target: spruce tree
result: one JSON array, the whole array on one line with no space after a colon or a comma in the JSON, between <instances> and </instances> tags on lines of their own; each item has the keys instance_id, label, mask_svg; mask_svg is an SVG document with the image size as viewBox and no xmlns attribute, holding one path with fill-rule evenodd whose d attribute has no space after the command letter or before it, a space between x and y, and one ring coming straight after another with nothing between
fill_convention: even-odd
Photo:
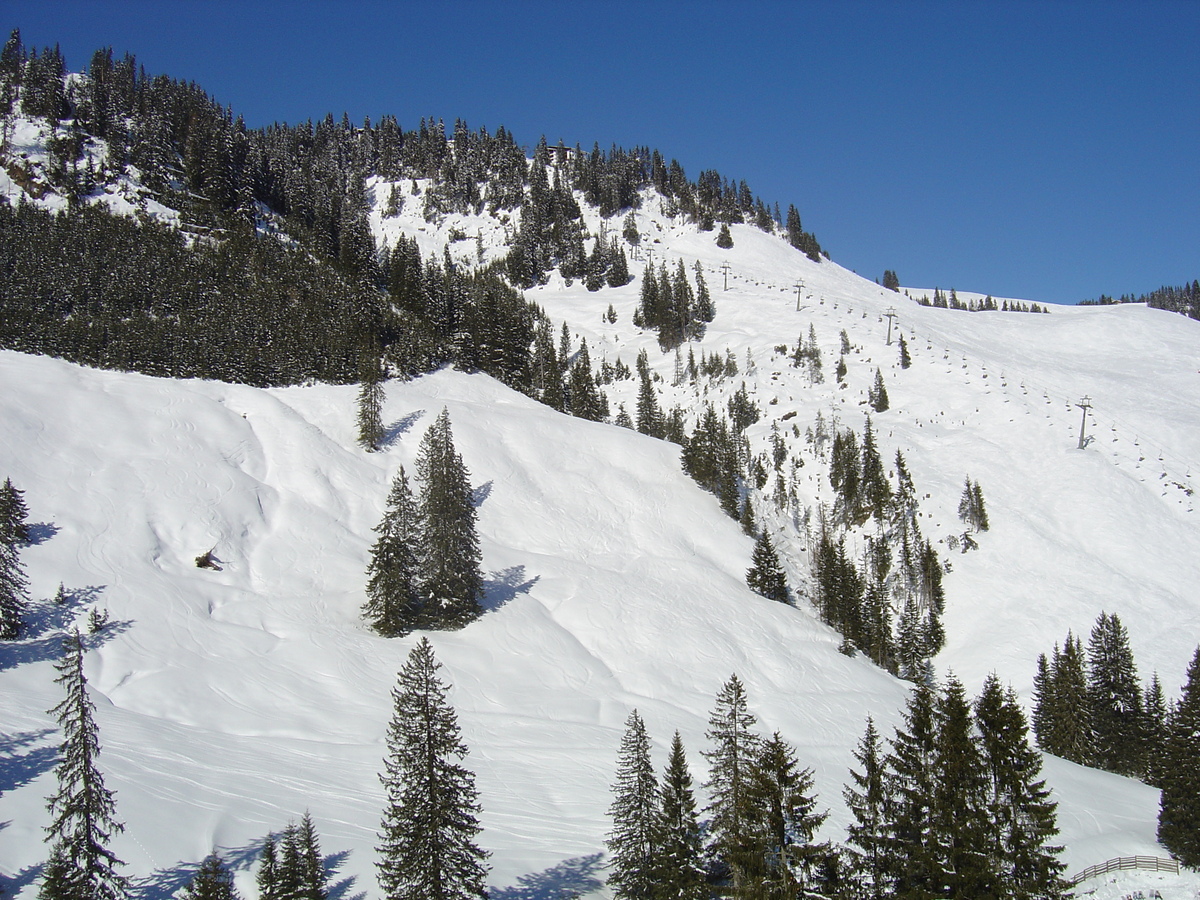
<instances>
[{"instance_id":1,"label":"spruce tree","mask_svg":"<svg viewBox=\"0 0 1200 900\"><path fill-rule=\"evenodd\" d=\"M418 517L422 538L418 560L419 586L423 600L428 606L429 620L438 627L453 629L462 627L480 615L483 581L480 565L481 558L475 526L476 520L468 471L454 446L448 410L444 409L422 439L417 462L421 490L418 505Z\"/></svg>"},{"instance_id":2,"label":"spruce tree","mask_svg":"<svg viewBox=\"0 0 1200 900\"><path fill-rule=\"evenodd\" d=\"M767 598L784 603L790 603L790 594L785 575L776 552L765 529L757 538L753 553L753 564L746 574L746 581L750 589Z\"/></svg>"},{"instance_id":3,"label":"spruce tree","mask_svg":"<svg viewBox=\"0 0 1200 900\"><path fill-rule=\"evenodd\" d=\"M1118 774L1136 776L1144 772L1144 715L1142 707L1142 694L1127 633L1116 614L1102 613L1091 633L1088 649L1087 696L1095 765Z\"/></svg>"},{"instance_id":4,"label":"spruce tree","mask_svg":"<svg viewBox=\"0 0 1200 900\"><path fill-rule=\"evenodd\" d=\"M1187 671L1181 697L1171 714L1163 769L1157 835L1158 839L1182 864L1200 870L1200 768L1196 765L1200 757L1200 647L1197 648Z\"/></svg>"},{"instance_id":5,"label":"spruce tree","mask_svg":"<svg viewBox=\"0 0 1200 900\"><path fill-rule=\"evenodd\" d=\"M743 853L755 896L787 898L806 893L818 861L828 848L813 843L814 835L828 814L817 811L811 769L800 769L794 749L777 732L761 743L750 770L747 792L751 820L748 845Z\"/></svg>"},{"instance_id":6,"label":"spruce tree","mask_svg":"<svg viewBox=\"0 0 1200 900\"><path fill-rule=\"evenodd\" d=\"M751 772L762 741L752 730L757 720L749 711L744 687L735 673L719 691L706 735L713 748L703 753L710 766L710 775L706 784L711 800L705 811L710 813L710 849L735 897L743 897L750 889L750 860L744 857L750 842L753 813L750 808L749 787Z\"/></svg>"},{"instance_id":7,"label":"spruce tree","mask_svg":"<svg viewBox=\"0 0 1200 900\"><path fill-rule=\"evenodd\" d=\"M1095 757L1088 691L1087 662L1081 639L1068 633L1062 652L1055 654L1051 667L1053 705L1049 723L1049 742L1042 747L1046 751L1083 765L1092 765Z\"/></svg>"},{"instance_id":8,"label":"spruce tree","mask_svg":"<svg viewBox=\"0 0 1200 900\"><path fill-rule=\"evenodd\" d=\"M446 701L446 688L437 673L440 668L428 639L423 637L411 652L392 692L394 711L386 736L387 754L381 779L387 796L380 834L378 873L386 900L463 900L486 897L487 854L474 841L481 829L478 820L480 811L473 774L459 763L469 752L461 738L454 709Z\"/></svg>"},{"instance_id":9,"label":"spruce tree","mask_svg":"<svg viewBox=\"0 0 1200 900\"><path fill-rule=\"evenodd\" d=\"M650 756L649 740L642 720L635 709L628 717L618 756L616 776L612 786L613 800L608 812L613 825L606 841L610 856L608 884L617 900L649 900L654 894L658 850L657 843L660 808L659 790Z\"/></svg>"},{"instance_id":10,"label":"spruce tree","mask_svg":"<svg viewBox=\"0 0 1200 900\"><path fill-rule=\"evenodd\" d=\"M873 411L880 413L889 409L889 399L881 371L878 367L872 388L868 391L868 401Z\"/></svg>"},{"instance_id":11,"label":"spruce tree","mask_svg":"<svg viewBox=\"0 0 1200 900\"><path fill-rule=\"evenodd\" d=\"M96 764L100 749L98 730L93 718L95 707L88 695L84 666L84 646L77 631L64 638L64 658L55 666L59 674L55 681L63 686L65 697L50 712L55 715L63 732L60 758L55 770L58 786L46 805L53 819L45 831L52 847L39 896L43 900L123 900L127 895L127 880L116 871L123 862L107 847L113 835L123 830L124 825L116 820L113 793L105 787L103 777Z\"/></svg>"},{"instance_id":12,"label":"spruce tree","mask_svg":"<svg viewBox=\"0 0 1200 900\"><path fill-rule=\"evenodd\" d=\"M899 339L899 361L902 369L907 369L911 367L911 357L904 337L900 334Z\"/></svg>"},{"instance_id":13,"label":"spruce tree","mask_svg":"<svg viewBox=\"0 0 1200 900\"><path fill-rule=\"evenodd\" d=\"M960 682L951 676L936 702L937 737L934 758L933 830L926 840L936 848L936 865L940 872L939 894L950 898L996 896L1000 875L997 863L989 852L991 824L988 817L987 788L979 747L974 737L971 707Z\"/></svg>"},{"instance_id":14,"label":"spruce tree","mask_svg":"<svg viewBox=\"0 0 1200 900\"><path fill-rule=\"evenodd\" d=\"M847 851L849 876L863 900L880 900L889 895L891 880L889 875L888 854L890 783L886 775L881 740L872 719L868 717L866 729L853 755L862 771L850 770L852 784L844 787L843 796L854 820L847 830Z\"/></svg>"},{"instance_id":15,"label":"spruce tree","mask_svg":"<svg viewBox=\"0 0 1200 900\"><path fill-rule=\"evenodd\" d=\"M279 883L279 862L277 852L277 843L274 834L268 834L265 839L263 848L260 855L259 867L255 877L256 886L260 900L281 900L282 896Z\"/></svg>"},{"instance_id":16,"label":"spruce tree","mask_svg":"<svg viewBox=\"0 0 1200 900\"><path fill-rule=\"evenodd\" d=\"M382 417L384 371L378 355L374 353L364 352L360 364L360 387L358 396L357 415L358 443L369 452L378 450L385 434Z\"/></svg>"},{"instance_id":17,"label":"spruce tree","mask_svg":"<svg viewBox=\"0 0 1200 900\"><path fill-rule=\"evenodd\" d=\"M693 789L693 780L688 767L680 734L676 730L672 743L669 758L661 780L659 817L656 832L657 854L654 877L654 895L657 900L703 900L707 895L702 859L703 842Z\"/></svg>"},{"instance_id":18,"label":"spruce tree","mask_svg":"<svg viewBox=\"0 0 1200 900\"><path fill-rule=\"evenodd\" d=\"M22 496L23 492L13 486L11 479L7 479L0 489L0 640L13 640L20 636L24 613L29 601L28 592L28 582L20 557L20 545L28 540L28 531L25 521L27 510Z\"/></svg>"},{"instance_id":19,"label":"spruce tree","mask_svg":"<svg viewBox=\"0 0 1200 900\"><path fill-rule=\"evenodd\" d=\"M225 865L219 854L213 851L201 864L196 874L188 884L181 895L182 900L239 900L239 896L234 887L232 873Z\"/></svg>"},{"instance_id":20,"label":"spruce tree","mask_svg":"<svg viewBox=\"0 0 1200 900\"><path fill-rule=\"evenodd\" d=\"M371 557L368 567L367 600L363 607L363 614L377 632L386 637L400 636L416 629L430 626L418 585L418 564L421 542L417 509L404 470L401 466L393 481L383 518L374 529L379 536L371 549Z\"/></svg>"},{"instance_id":21,"label":"spruce tree","mask_svg":"<svg viewBox=\"0 0 1200 900\"><path fill-rule=\"evenodd\" d=\"M886 781L890 786L891 800L884 869L896 896L928 897L937 896L942 875L937 845L932 839L937 830L937 733L934 690L928 684L918 684L910 694L902 725L897 728L885 761Z\"/></svg>"},{"instance_id":22,"label":"spruce tree","mask_svg":"<svg viewBox=\"0 0 1200 900\"><path fill-rule=\"evenodd\" d=\"M716 239L716 245L723 249L728 249L733 247L734 243L727 223L722 223L720 230Z\"/></svg>"},{"instance_id":23,"label":"spruce tree","mask_svg":"<svg viewBox=\"0 0 1200 900\"><path fill-rule=\"evenodd\" d=\"M996 675L989 675L974 705L974 711L986 784L991 856L1000 875L1000 896L1054 898L1063 896L1066 886L1061 877L1065 867L1058 857L1063 847L1050 843L1058 832L1056 821L1056 805L1044 780L1040 779L1041 757L1029 744L1027 722L1012 689L1002 690Z\"/></svg>"}]
</instances>

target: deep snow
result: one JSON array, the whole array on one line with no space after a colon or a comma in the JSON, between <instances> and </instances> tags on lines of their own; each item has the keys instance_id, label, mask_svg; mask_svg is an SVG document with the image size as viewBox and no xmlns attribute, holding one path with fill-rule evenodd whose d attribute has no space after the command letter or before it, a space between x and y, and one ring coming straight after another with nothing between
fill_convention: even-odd
<instances>
[{"instance_id":1,"label":"deep snow","mask_svg":"<svg viewBox=\"0 0 1200 900\"><path fill-rule=\"evenodd\" d=\"M661 767L674 729L681 730L693 772L702 781L705 724L716 690L736 671L765 732L778 730L796 746L831 814L824 835L839 840L848 821L840 794L868 713L888 735L904 703L905 685L863 661L838 654L838 636L819 623L802 596L795 610L761 599L743 585L752 543L680 470L678 448L622 429L558 415L482 376L444 370L408 383L389 382L384 415L392 437L383 452L367 455L354 444L355 387L264 389L87 370L57 361L0 352L0 473L25 490L37 541L23 555L37 600L30 637L0 648L0 884L32 897L52 781L57 633L99 605L116 623L93 640L86 665L104 748L100 760L127 829L114 846L150 897L171 892L214 845L237 864L244 889L262 836L311 810L343 896L378 896L372 865L383 792L378 780L394 679L414 639L381 640L361 625L364 567L391 478L402 463L410 472L423 431L444 405L477 492L488 613L460 633L432 635L478 778L495 893L505 900L532 900L600 890L610 784L624 719L635 706L645 719ZM884 373L892 409L872 417L885 462L902 449L921 497L923 531L937 541L963 530L955 512L965 476L982 484L992 525L970 554L937 547L954 568L946 580L948 645L936 662L975 691L991 670L1027 697L1036 659L1071 629L1086 636L1101 610L1118 613L1128 628L1143 680L1156 670L1173 697L1200 634L1195 561L1200 554L1191 469L1200 443L1200 323L1143 307L1055 308L1047 315L928 309L826 261L817 266L776 238L736 225L732 251L648 203L636 218L655 262L702 261L718 314L696 352L734 352L741 372L724 382L672 385L675 358L630 324L639 284L592 293L557 278L527 295L588 343L594 365L647 351L666 404L725 400L743 381L765 415L749 432L760 452L775 420L802 433L819 411L860 432L876 366ZM1117 856L1166 854L1154 841L1157 792L1138 783L1047 757L1069 872ZM504 233L488 221L456 216L430 227L408 202L398 218L373 217L381 241L403 231L439 248L452 226L470 235L454 251L490 256ZM1155 885L1172 897L1195 894L1196 879L1126 873L1083 885L1103 900ZM808 552L794 519L762 501L800 595L806 587ZM826 383L813 386L773 348L807 334L811 323L823 350ZM825 465L795 436L801 506L831 501ZM842 328L854 344L845 390L832 377ZM612 408L634 410L637 379L606 387ZM1090 446L1077 450L1081 396L1091 396ZM198 570L193 559L213 546L222 571ZM906 337L914 366L899 369L895 334ZM61 580L73 600L64 611L48 604ZM896 308L892 347L886 346L888 308ZM611 302L619 321L601 320Z\"/></svg>"}]
</instances>

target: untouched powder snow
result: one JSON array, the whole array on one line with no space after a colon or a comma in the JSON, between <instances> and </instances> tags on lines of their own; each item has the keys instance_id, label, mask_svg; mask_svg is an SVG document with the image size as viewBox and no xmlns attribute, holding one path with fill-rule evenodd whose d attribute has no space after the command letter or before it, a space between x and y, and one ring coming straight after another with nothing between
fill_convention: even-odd
<instances>
[{"instance_id":1,"label":"untouched powder snow","mask_svg":"<svg viewBox=\"0 0 1200 900\"><path fill-rule=\"evenodd\" d=\"M387 387L388 446L370 455L355 446L355 387L267 389L88 370L54 360L0 352L0 473L25 491L36 542L22 553L36 599L27 638L0 646L0 884L18 896L34 896L58 733L48 711L59 699L53 679L61 631L100 606L114 624L88 641L87 672L103 747L99 761L127 829L113 844L147 898L169 896L216 845L249 890L261 837L311 810L341 898L377 896L373 850L383 802L380 772L394 679L415 639L378 639L359 620L368 552L393 474L413 465L423 432L444 406L475 487L487 588L486 615L460 632L431 634L477 772L494 897L527 900L604 892L603 846L617 746L630 709L644 716L660 769L674 729L681 732L696 781L703 782L706 721L718 688L736 671L765 734L778 729L813 770L821 804L832 812L822 836L840 841L848 820L840 794L868 713L888 737L903 707L907 687L860 658L848 658L805 600L809 555L798 517L758 497L800 598L795 609L763 600L744 587L753 542L680 469L678 448L623 429L561 416L482 376L447 370ZM1192 469L1200 466L1200 323L1141 307L1053 309L1051 314L971 313L922 307L827 261L815 265L774 237L737 225L731 251L648 204L635 216L644 238L630 286L591 293L558 277L527 295L588 345L594 365L647 352L666 406L724 402L743 382L764 415L748 432L755 453L765 450L773 421L787 434L801 508L832 501L826 466L802 438L818 412L860 432L876 367L884 374L892 409L871 417L886 464L903 451L921 498L921 527L947 562L946 648L935 662L975 691L992 670L1027 699L1036 657L1073 630L1085 638L1102 609L1122 616L1145 682L1155 670L1174 697L1200 634L1195 562L1200 553ZM1069 872L1119 856L1166 854L1154 841L1158 792L1137 782L1047 758ZM729 380L674 384L674 357L630 324L649 248L656 265L701 262L718 314L694 353L733 353L740 373ZM489 220L425 224L408 201L396 217L372 216L381 241L410 233L431 249L457 226L456 252L491 258L504 233ZM981 483L992 525L969 554L954 553L944 540L964 530L955 513L965 477ZM1195 879L1126 872L1083 884L1103 900L1163 884L1164 897L1195 894ZM825 383L813 385L774 347L807 335L811 325L823 351ZM604 386L613 409L635 410L637 379ZM833 378L843 328L853 345L844 389ZM1091 396L1090 445L1076 450L1083 395ZM895 335L904 334L914 365L900 369ZM212 547L221 571L198 569L193 560ZM64 609L49 603L61 581L71 599ZM887 346L887 311L894 306L893 346ZM370 186L377 206L387 185Z\"/></svg>"}]
</instances>

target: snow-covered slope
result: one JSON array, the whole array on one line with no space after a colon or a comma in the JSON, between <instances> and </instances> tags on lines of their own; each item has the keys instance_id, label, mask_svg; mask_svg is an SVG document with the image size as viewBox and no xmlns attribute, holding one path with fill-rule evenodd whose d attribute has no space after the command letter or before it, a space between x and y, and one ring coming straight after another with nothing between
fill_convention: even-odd
<instances>
[{"instance_id":1,"label":"snow-covered slope","mask_svg":"<svg viewBox=\"0 0 1200 900\"><path fill-rule=\"evenodd\" d=\"M257 840L310 809L346 896L376 896L373 847L383 799L378 779L393 680L413 641L375 638L358 620L368 551L392 474L412 464L425 427L445 405L476 487L488 592L487 615L460 633L432 635L478 776L495 893L513 899L600 890L608 790L624 719L635 706L645 718L661 766L673 730L680 729L694 772L702 776L705 723L717 689L734 671L744 680L763 731L780 730L814 771L831 839L844 833L841 786L868 713L890 734L906 687L866 662L838 654L839 637L819 623L803 599L795 610L758 598L743 585L752 542L680 470L677 446L554 413L482 376L443 371L387 389L388 447L366 455L354 445L354 389L324 386L268 390L86 370L51 360L0 352L0 472L25 490L38 543L23 553L36 598L50 598L61 581L74 599L66 610L40 603L29 638L0 648L0 873L18 893L31 897L53 775L56 632L97 605L116 623L96 639L86 662L104 747L101 762L127 827L115 847L150 896L165 896L215 844L226 849L246 885ZM1200 439L1200 323L1140 307L1053 309L1052 314L970 313L921 307L827 261L817 266L773 236L735 225L731 251L649 202L637 216L643 246L632 265L701 261L718 313L696 353L734 353L740 372L733 379L674 384L675 359L631 324L639 284L592 293L556 278L528 295L589 345L592 361L632 361L645 348L667 404L723 403L743 381L764 415L749 433L757 453L777 421L804 465L795 472L799 508L775 512L768 494L759 498L801 595L807 582L807 550L797 513L832 500L825 467L801 437L818 412L860 432L876 367L883 372L892 408L872 418L885 461L903 451L921 496L922 530L937 541L963 530L955 512L965 476L981 483L992 525L967 555L937 545L954 570L947 576L946 648L936 661L975 690L990 670L1027 696L1036 657L1071 630L1086 633L1102 609L1123 617L1144 677L1156 669L1173 694L1200 633L1200 603L1193 594L1200 544L1190 470ZM1132 781L1047 759L1071 871L1117 855L1163 854L1153 841L1157 792ZM490 220L424 223L406 203L397 217L373 217L380 238L416 233L431 251L456 227L469 237L454 252L490 259L504 235ZM824 353L826 381L816 386L773 349L807 334L811 324ZM831 377L843 328L854 345L845 389ZM636 379L606 386L612 407L635 408ZM1090 445L1076 450L1082 396L1091 396ZM193 559L213 546L222 571L198 570ZM904 333L914 365L900 369L895 334Z\"/></svg>"}]
</instances>

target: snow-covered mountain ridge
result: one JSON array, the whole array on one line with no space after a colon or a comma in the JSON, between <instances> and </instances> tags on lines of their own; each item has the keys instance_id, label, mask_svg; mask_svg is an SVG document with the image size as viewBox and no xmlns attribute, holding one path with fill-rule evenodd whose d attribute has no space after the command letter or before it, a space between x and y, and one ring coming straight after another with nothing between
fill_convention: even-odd
<instances>
[{"instance_id":1,"label":"snow-covered mountain ridge","mask_svg":"<svg viewBox=\"0 0 1200 900\"><path fill-rule=\"evenodd\" d=\"M359 621L367 553L392 474L412 464L423 429L445 405L477 490L488 595L486 615L461 633L433 635L478 773L494 887L517 896L537 874L565 889L598 889L608 793L621 726L632 707L646 719L660 765L673 729L680 729L696 772L713 694L732 671L744 680L763 731L779 730L811 767L835 839L848 821L839 793L868 713L888 732L902 706L906 686L864 661L836 653L839 641L802 600L794 610L754 596L743 585L752 542L680 471L677 446L550 411L485 377L446 370L388 388L385 418L393 437L381 454L366 455L355 445L353 388L322 386L270 390L97 371L8 352L0 354L0 471L25 490L39 542L24 553L36 598L50 598L61 580L77 600L66 612L41 605L30 637L0 651L0 706L12 774L0 788L0 871L28 896L30 869L44 858L41 828L51 782L54 628L100 604L116 623L87 657L104 748L101 760L128 829L116 849L159 897L215 844L245 863L260 837L311 808L328 853L342 853L340 875L374 897L373 850L382 794L377 780L391 683L413 639L383 641ZM651 196L635 216L642 236L631 285L591 293L556 276L527 294L600 360L632 362L645 349L665 405L723 404L743 382L764 416L748 430L755 453L764 450L774 421L789 437L796 505L776 510L769 489L755 500L780 541L794 588L803 595L810 569L799 514L831 499L826 464L802 438L817 413L860 431L876 367L884 374L892 408L872 417L885 460L902 450L921 494L922 528L936 542L962 530L955 511L964 476L984 486L992 528L967 555L937 547L953 568L947 577L946 648L935 662L975 690L990 670L1027 696L1036 654L1110 610L1126 621L1144 679L1155 669L1174 693L1200 632L1194 565L1199 545L1190 468L1200 435L1195 383L1200 365L1197 323L1143 307L1055 308L1050 316L927 309L828 262L814 263L776 237L736 224L728 252L692 224L664 214ZM1154 854L1155 792L1143 785L1048 758L1070 870L1119 855ZM650 247L654 264L701 263L718 311L703 340L683 349L735 357L737 376L675 384L675 358L631 322ZM431 254L447 244L465 259L499 254L505 229L485 216L426 222L411 204L386 217L383 191L373 189L376 239L415 234ZM807 335L811 325L825 357L825 382L814 385L775 348ZM842 328L853 343L844 390L831 375ZM605 385L612 409L636 403L637 381ZM1090 396L1092 443L1078 451L1079 399ZM193 558L213 545L223 571L197 570ZM900 369L895 335L904 334L914 365ZM600 216L585 207L586 227L598 233Z\"/></svg>"}]
</instances>

